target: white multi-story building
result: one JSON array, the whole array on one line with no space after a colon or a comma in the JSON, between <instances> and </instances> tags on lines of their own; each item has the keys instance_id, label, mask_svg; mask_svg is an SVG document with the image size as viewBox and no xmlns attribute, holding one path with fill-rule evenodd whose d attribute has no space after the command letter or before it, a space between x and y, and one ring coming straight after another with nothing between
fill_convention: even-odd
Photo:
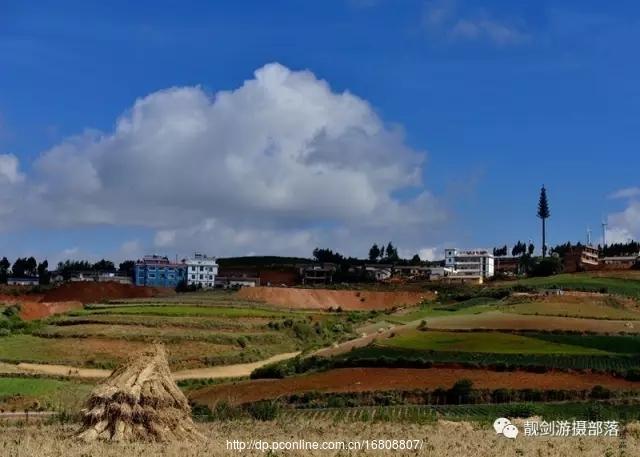
<instances>
[{"instance_id":1,"label":"white multi-story building","mask_svg":"<svg viewBox=\"0 0 640 457\"><path fill-rule=\"evenodd\" d=\"M481 282L485 279L494 276L494 256L487 250L482 249L472 250L459 250L455 249L445 249L445 268L450 268L454 271L451 277L464 280L466 279Z\"/></svg>"},{"instance_id":2,"label":"white multi-story building","mask_svg":"<svg viewBox=\"0 0 640 457\"><path fill-rule=\"evenodd\" d=\"M203 254L195 253L193 257L184 260L187 269L186 273L187 285L199 285L203 288L214 288L215 284L215 279L218 272L218 266L215 257L209 257Z\"/></svg>"}]
</instances>

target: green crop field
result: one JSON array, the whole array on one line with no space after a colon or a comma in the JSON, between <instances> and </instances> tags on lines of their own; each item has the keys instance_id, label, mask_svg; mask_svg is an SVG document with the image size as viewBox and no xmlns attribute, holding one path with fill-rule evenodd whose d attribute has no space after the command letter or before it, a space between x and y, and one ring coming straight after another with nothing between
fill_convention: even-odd
<instances>
[{"instance_id":1,"label":"green crop field","mask_svg":"<svg viewBox=\"0 0 640 457\"><path fill-rule=\"evenodd\" d=\"M640 298L640 280L633 279L598 276L587 273L580 273L578 274L562 274L553 276L529 278L503 283L502 286L510 286L519 285L545 289L556 288L564 288L564 289L611 293L634 298Z\"/></svg>"},{"instance_id":2,"label":"green crop field","mask_svg":"<svg viewBox=\"0 0 640 457\"><path fill-rule=\"evenodd\" d=\"M536 339L556 344L568 345L594 349L611 353L628 354L640 354L640 336L636 335L632 336L585 335L567 334L558 334L540 333L535 336Z\"/></svg>"},{"instance_id":3,"label":"green crop field","mask_svg":"<svg viewBox=\"0 0 640 457\"><path fill-rule=\"evenodd\" d=\"M239 338L245 339L247 343L265 345L286 343L289 338L284 334L266 331L254 332L243 332L239 331L223 332L218 331L214 332L209 330L177 327L149 327L137 325L78 324L80 325L62 326L50 325L33 332L33 335L50 338L68 337L81 338L93 337L126 339L140 341L162 341L166 342L193 341L205 341L217 344L230 345L236 345ZM292 349L296 348L292 343Z\"/></svg>"},{"instance_id":4,"label":"green crop field","mask_svg":"<svg viewBox=\"0 0 640 457\"><path fill-rule=\"evenodd\" d=\"M515 368L520 367L539 367L567 369L593 370L603 372L617 372L622 373L628 370L640 368L640 359L634 355L617 354L609 355L583 354L540 354L469 352L439 351L430 351L375 345L355 349L344 355L337 357L331 361L331 366L340 367L371 366L394 366L417 367L426 366L430 363L463 363L481 367L487 367L498 366Z\"/></svg>"},{"instance_id":5,"label":"green crop field","mask_svg":"<svg viewBox=\"0 0 640 457\"><path fill-rule=\"evenodd\" d=\"M498 304L496 300L485 297L478 297L453 304L445 305L429 302L408 311L404 311L392 314L386 319L399 323L407 323L427 319L431 317L448 316L463 314L477 314L493 310L497 308Z\"/></svg>"},{"instance_id":6,"label":"green crop field","mask_svg":"<svg viewBox=\"0 0 640 457\"><path fill-rule=\"evenodd\" d=\"M67 381L45 378L5 377L0 377L0 408L11 410L11 406L16 400L23 406L33 406L34 401L39 408L48 409L78 409L83 401L88 395L94 385L81 382Z\"/></svg>"},{"instance_id":7,"label":"green crop field","mask_svg":"<svg viewBox=\"0 0 640 457\"><path fill-rule=\"evenodd\" d=\"M503 311L519 314L560 316L602 319L631 320L640 320L640 312L629 309L604 304L599 302L592 298L586 297L584 299L571 301L558 299L556 300L541 300L529 301L501 306L499 309Z\"/></svg>"},{"instance_id":8,"label":"green crop field","mask_svg":"<svg viewBox=\"0 0 640 457\"><path fill-rule=\"evenodd\" d=\"M121 340L117 339L88 337L80 341L76 338L43 338L32 335L18 334L0 338L0 361L13 363L26 362L69 365L79 367L112 368L127 359L130 355L147 347L148 342ZM243 352L238 345L223 345L200 341L181 341L177 343L171 342L166 344L170 363L173 368L189 368L206 365L223 364L229 359L230 363L237 363L242 360L241 356ZM267 347L263 348L267 357L281 351L286 353L277 344L273 348ZM262 358L262 354L249 353L255 361Z\"/></svg>"},{"instance_id":9,"label":"green crop field","mask_svg":"<svg viewBox=\"0 0 640 457\"><path fill-rule=\"evenodd\" d=\"M383 346L420 351L476 352L515 354L608 354L605 350L583 345L577 345L564 342L542 339L531 336L525 336L516 334L497 332L452 332L411 330L391 338L380 341L379 345Z\"/></svg>"},{"instance_id":10,"label":"green crop field","mask_svg":"<svg viewBox=\"0 0 640 457\"><path fill-rule=\"evenodd\" d=\"M79 316L62 315L51 318L47 321L52 325L67 326L94 324L123 325L154 327L180 327L186 329L226 330L249 331L264 329L273 318L261 317L244 317L240 319L230 319L222 317L209 317L193 316L189 317L171 316L155 316L127 314L123 315L113 314L87 314Z\"/></svg>"},{"instance_id":11,"label":"green crop field","mask_svg":"<svg viewBox=\"0 0 640 457\"><path fill-rule=\"evenodd\" d=\"M480 405L452 405L440 406L434 405L416 406L412 405L400 406L385 406L287 410L282 413L285 418L292 421L309 420L330 420L336 422L354 421L369 422L394 422L425 423L440 419L460 421L477 421L490 424L498 417L521 417L538 416L543 420L615 420L623 422L635 420L640 420L640 409L637 404L619 404L607 402L595 402L588 402L484 404Z\"/></svg>"},{"instance_id":12,"label":"green crop field","mask_svg":"<svg viewBox=\"0 0 640 457\"><path fill-rule=\"evenodd\" d=\"M168 316L194 316L231 318L256 317L282 318L303 316L308 314L301 312L295 312L279 311L268 309L241 307L236 308L232 307L173 305L143 305L139 306L109 306L93 308L88 308L84 310L72 312L70 315L108 314L133 315Z\"/></svg>"}]
</instances>

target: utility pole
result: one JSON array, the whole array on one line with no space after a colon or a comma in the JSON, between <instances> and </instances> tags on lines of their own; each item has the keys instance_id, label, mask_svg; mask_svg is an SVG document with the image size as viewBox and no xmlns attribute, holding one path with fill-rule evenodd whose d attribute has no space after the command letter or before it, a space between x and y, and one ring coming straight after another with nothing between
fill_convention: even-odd
<instances>
[{"instance_id":1,"label":"utility pole","mask_svg":"<svg viewBox=\"0 0 640 457\"><path fill-rule=\"evenodd\" d=\"M592 245L591 238L592 231L591 230L588 226L587 228L587 246L591 246Z\"/></svg>"},{"instance_id":2,"label":"utility pole","mask_svg":"<svg viewBox=\"0 0 640 457\"><path fill-rule=\"evenodd\" d=\"M603 246L603 250L606 246L606 229L608 225L606 221L604 219L602 222L602 232Z\"/></svg>"}]
</instances>

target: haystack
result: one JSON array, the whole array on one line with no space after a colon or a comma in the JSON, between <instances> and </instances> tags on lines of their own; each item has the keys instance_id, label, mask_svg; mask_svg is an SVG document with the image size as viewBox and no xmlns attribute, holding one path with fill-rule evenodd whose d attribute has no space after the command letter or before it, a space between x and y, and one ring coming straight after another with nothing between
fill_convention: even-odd
<instances>
[{"instance_id":1,"label":"haystack","mask_svg":"<svg viewBox=\"0 0 640 457\"><path fill-rule=\"evenodd\" d=\"M155 345L148 350L134 357L114 371L111 376L97 386L91 394L83 411L83 426L77 436L86 441L100 440L115 441L154 441L195 440L203 438L192 421L190 408L186 398L172 379L164 349L161 345Z\"/></svg>"}]
</instances>

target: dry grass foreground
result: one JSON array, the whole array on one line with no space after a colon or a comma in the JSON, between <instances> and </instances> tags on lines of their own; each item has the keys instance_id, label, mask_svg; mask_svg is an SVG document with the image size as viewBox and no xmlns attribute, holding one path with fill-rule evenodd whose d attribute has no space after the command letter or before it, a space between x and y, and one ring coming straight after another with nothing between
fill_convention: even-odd
<instances>
[{"instance_id":1,"label":"dry grass foreground","mask_svg":"<svg viewBox=\"0 0 640 457\"><path fill-rule=\"evenodd\" d=\"M460 422L441 422L426 425L382 423L336 423L329 421L303 420L270 422L238 421L212 423L198 426L207 439L197 443L176 442L167 444L155 443L113 443L97 442L85 443L68 437L73 433L73 427L51 426L8 427L0 430L0 448L5 457L79 457L83 456L102 457L125 457L160 456L175 457L216 456L319 456L326 457L356 455L372 456L487 457L505 456L542 457L578 456L585 457L628 457L637 455L640 448L640 423L629 424L618 437L527 437L521 434L514 441L495 434L490 426ZM248 441L252 439L269 442L278 441L342 441L391 439L422 440L422 449L418 451L390 450L386 451L374 450L353 452L320 450L314 451L280 451L271 453L254 450L241 452L227 448L227 440Z\"/></svg>"},{"instance_id":2,"label":"dry grass foreground","mask_svg":"<svg viewBox=\"0 0 640 457\"><path fill-rule=\"evenodd\" d=\"M125 364L117 368L109 378L97 385L91 394L83 414L83 426L77 437L86 441L104 440L115 441L190 441L204 438L197 430L191 418L191 411L186 398L172 379L164 349L161 345L155 345L147 351L133 357Z\"/></svg>"}]
</instances>

